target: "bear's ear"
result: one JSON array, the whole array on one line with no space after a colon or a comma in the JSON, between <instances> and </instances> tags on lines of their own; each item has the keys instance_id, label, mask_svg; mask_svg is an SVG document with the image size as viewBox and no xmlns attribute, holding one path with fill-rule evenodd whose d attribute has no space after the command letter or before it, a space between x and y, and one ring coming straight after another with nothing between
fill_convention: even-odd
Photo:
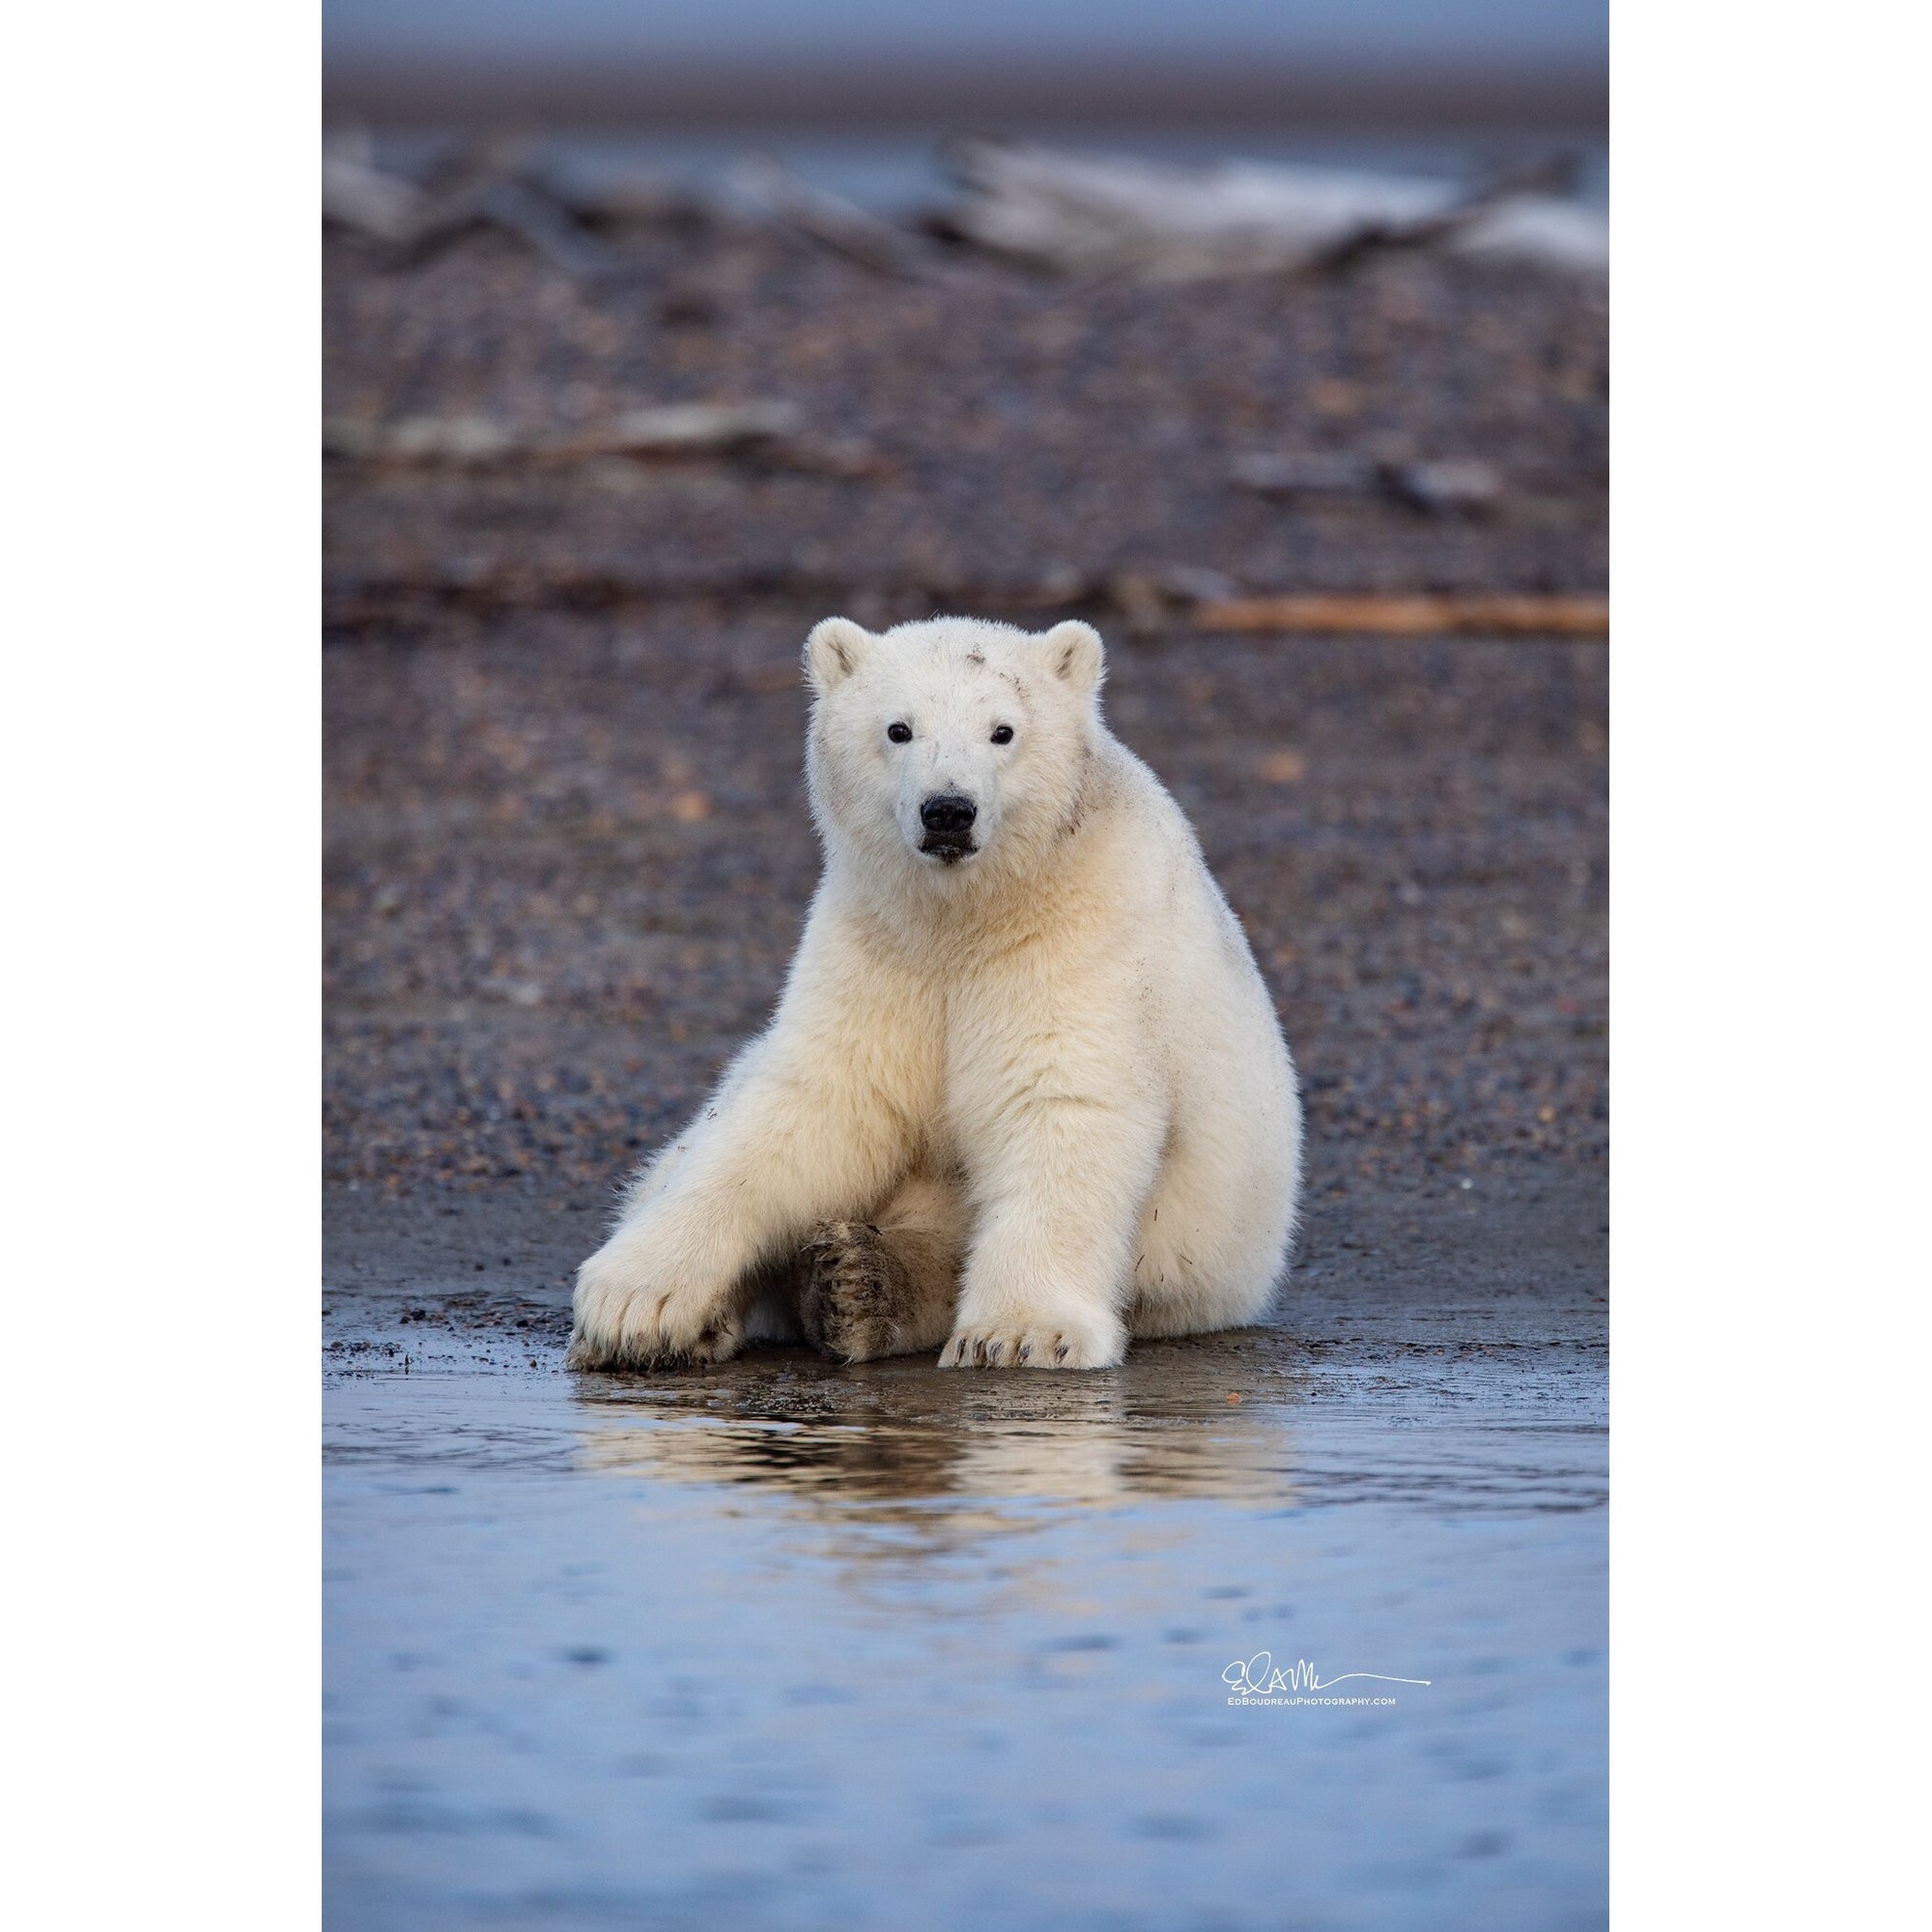
<instances>
[{"instance_id":1,"label":"bear's ear","mask_svg":"<svg viewBox=\"0 0 1932 1932\"><path fill-rule=\"evenodd\" d=\"M853 620L836 616L824 619L811 630L804 648L803 659L807 678L815 693L822 696L860 667L877 639Z\"/></svg>"},{"instance_id":2,"label":"bear's ear","mask_svg":"<svg viewBox=\"0 0 1932 1932\"><path fill-rule=\"evenodd\" d=\"M1104 674L1104 648L1099 635L1091 625L1075 620L1066 620L1053 627L1042 639L1049 665L1057 677L1079 691L1090 693L1097 690Z\"/></svg>"}]
</instances>

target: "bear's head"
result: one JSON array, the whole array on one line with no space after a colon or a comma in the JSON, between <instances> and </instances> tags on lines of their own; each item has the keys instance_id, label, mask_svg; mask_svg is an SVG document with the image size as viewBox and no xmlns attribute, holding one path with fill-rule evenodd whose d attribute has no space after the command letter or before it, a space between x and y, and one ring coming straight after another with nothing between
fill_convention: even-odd
<instances>
[{"instance_id":1,"label":"bear's head","mask_svg":"<svg viewBox=\"0 0 1932 1932\"><path fill-rule=\"evenodd\" d=\"M814 696L807 765L814 814L829 844L845 847L869 867L915 868L960 890L969 877L1026 872L1039 854L1076 825L1099 726L1098 696L1105 665L1101 639L1090 625L1067 620L1039 635L978 618L940 618L900 625L877 636L845 618L832 617L814 627L805 647L805 668Z\"/></svg>"}]
</instances>

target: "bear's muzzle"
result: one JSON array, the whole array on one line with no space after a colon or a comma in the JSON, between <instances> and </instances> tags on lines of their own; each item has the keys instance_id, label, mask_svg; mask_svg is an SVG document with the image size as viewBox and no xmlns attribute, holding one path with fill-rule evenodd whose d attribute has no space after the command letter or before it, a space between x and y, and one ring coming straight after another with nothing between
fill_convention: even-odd
<instances>
[{"instance_id":1,"label":"bear's muzzle","mask_svg":"<svg viewBox=\"0 0 1932 1932\"><path fill-rule=\"evenodd\" d=\"M951 865L978 850L971 837L978 814L977 807L972 800L958 793L939 793L928 796L922 804L920 814L924 833L919 850Z\"/></svg>"}]
</instances>

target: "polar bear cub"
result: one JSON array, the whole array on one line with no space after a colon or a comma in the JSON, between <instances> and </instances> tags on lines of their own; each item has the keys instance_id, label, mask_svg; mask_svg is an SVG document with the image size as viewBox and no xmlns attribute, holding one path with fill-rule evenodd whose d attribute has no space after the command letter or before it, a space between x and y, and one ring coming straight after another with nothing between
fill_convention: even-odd
<instances>
[{"instance_id":1,"label":"polar bear cub","mask_svg":"<svg viewBox=\"0 0 1932 1932\"><path fill-rule=\"evenodd\" d=\"M690 1124L635 1180L609 1240L579 1271L572 1367L724 1361L750 1340L802 1339L842 1361L939 1349L939 1366L1098 1369L1120 1363L1130 1336L1169 1336L1242 1325L1261 1316L1282 1272L1297 1208L1301 1113L1292 1060L1253 956L1181 811L1151 772L1109 732L1100 716L1103 642L1088 624L1066 621L1040 635L966 617L902 624L882 635L829 617L808 639L808 782L825 867L778 1009Z\"/></svg>"}]
</instances>

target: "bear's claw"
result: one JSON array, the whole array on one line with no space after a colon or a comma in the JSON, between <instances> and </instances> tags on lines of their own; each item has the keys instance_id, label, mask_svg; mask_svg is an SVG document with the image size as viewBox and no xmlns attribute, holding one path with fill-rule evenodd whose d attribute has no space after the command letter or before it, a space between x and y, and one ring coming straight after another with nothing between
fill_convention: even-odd
<instances>
[{"instance_id":1,"label":"bear's claw","mask_svg":"<svg viewBox=\"0 0 1932 1932\"><path fill-rule=\"evenodd\" d=\"M742 1313L712 1298L660 1287L628 1255L607 1248L582 1264L575 1296L575 1323L565 1367L572 1370L635 1369L717 1363L732 1358L745 1344Z\"/></svg>"},{"instance_id":2,"label":"bear's claw","mask_svg":"<svg viewBox=\"0 0 1932 1932\"><path fill-rule=\"evenodd\" d=\"M1006 1367L1088 1370L1116 1366L1124 1358L1125 1332L1119 1321L1082 1318L1066 1321L988 1322L957 1327L941 1350L937 1364L941 1368Z\"/></svg>"}]
</instances>

